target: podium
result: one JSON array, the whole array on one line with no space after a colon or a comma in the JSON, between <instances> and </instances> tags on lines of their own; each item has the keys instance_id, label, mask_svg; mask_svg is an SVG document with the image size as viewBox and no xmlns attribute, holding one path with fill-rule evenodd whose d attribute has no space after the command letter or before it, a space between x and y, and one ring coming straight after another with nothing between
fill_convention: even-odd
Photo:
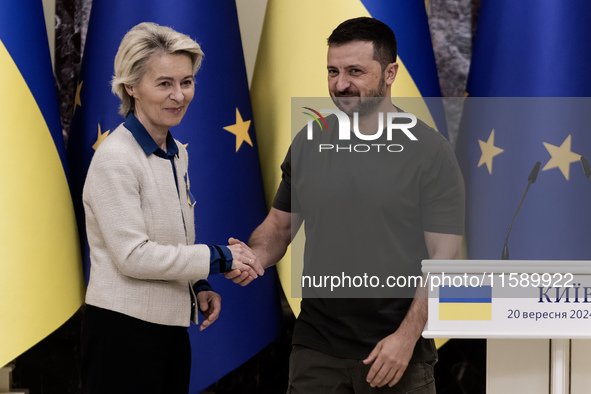
<instances>
[{"instance_id":1,"label":"podium","mask_svg":"<svg viewBox=\"0 0 591 394\"><path fill-rule=\"evenodd\" d=\"M422 336L429 338L487 338L487 393L525 393L574 394L591 392L591 378L587 376L591 361L587 361L591 343L591 289L591 261L475 260L423 260L422 269L428 292L428 321Z\"/></svg>"}]
</instances>

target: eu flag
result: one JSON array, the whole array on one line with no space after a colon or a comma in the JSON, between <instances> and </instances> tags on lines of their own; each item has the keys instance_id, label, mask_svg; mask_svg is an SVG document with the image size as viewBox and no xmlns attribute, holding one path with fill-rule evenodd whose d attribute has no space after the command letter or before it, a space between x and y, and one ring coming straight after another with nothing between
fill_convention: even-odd
<instances>
[{"instance_id":1,"label":"eu flag","mask_svg":"<svg viewBox=\"0 0 591 394\"><path fill-rule=\"evenodd\" d=\"M587 130L591 120L589 114L591 90L591 52L587 49L591 36L591 3L584 0L565 1L555 0L483 0L479 15L468 85L468 97L465 102L461 129L458 140L457 153L467 186L467 244L469 257L475 259L500 259L507 231L528 182L528 176L537 161L541 162L541 170L523 204L509 238L509 251L511 259L588 259L591 252L586 229L591 219L591 208L588 202L591 192L591 182L584 177L579 160L581 156L591 156L591 134Z\"/></svg>"},{"instance_id":2,"label":"eu flag","mask_svg":"<svg viewBox=\"0 0 591 394\"><path fill-rule=\"evenodd\" d=\"M0 11L0 133L2 140L0 147L0 250L2 254L0 261L0 366L5 365L59 327L74 314L83 301L83 285L75 217L66 176L63 138L41 0L1 1Z\"/></svg>"},{"instance_id":3,"label":"eu flag","mask_svg":"<svg viewBox=\"0 0 591 394\"><path fill-rule=\"evenodd\" d=\"M78 88L79 94L68 147L75 199L82 214L80 196L86 172L96 144L124 120L118 113L119 99L111 93L110 82L113 72L113 61L122 37L134 25L147 21L165 25L190 36L200 44L205 54L202 66L197 75L195 97L180 125L170 130L173 136L187 145L189 156L189 173L195 198L196 236L198 243L226 244L230 235L246 241L253 230L265 218L266 211L248 88L235 3L231 1L192 1L188 0L144 1L95 0L92 7ZM254 355L273 339L278 330L280 315L279 297L275 271L271 269L244 289L219 276L210 278L211 285L223 298L220 318L206 330L200 333L194 325L189 329L193 350L191 392L199 392Z\"/></svg>"}]
</instances>

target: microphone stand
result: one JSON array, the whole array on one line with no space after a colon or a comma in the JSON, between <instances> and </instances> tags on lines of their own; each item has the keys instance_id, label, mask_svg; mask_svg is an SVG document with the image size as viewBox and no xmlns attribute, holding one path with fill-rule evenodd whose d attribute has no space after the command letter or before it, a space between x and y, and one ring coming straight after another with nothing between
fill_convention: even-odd
<instances>
[{"instance_id":1,"label":"microphone stand","mask_svg":"<svg viewBox=\"0 0 591 394\"><path fill-rule=\"evenodd\" d=\"M508 241L511 230L516 218L518 213L525 198L531 185L536 182L537 176L542 162L537 161L528 178L528 184L523 195L515 214L509 227L506 236L502 253L502 260L509 260Z\"/></svg>"},{"instance_id":2,"label":"microphone stand","mask_svg":"<svg viewBox=\"0 0 591 394\"><path fill-rule=\"evenodd\" d=\"M587 178L591 179L591 167L585 156L581 156L580 160L582 165L582 167L584 174Z\"/></svg>"}]
</instances>

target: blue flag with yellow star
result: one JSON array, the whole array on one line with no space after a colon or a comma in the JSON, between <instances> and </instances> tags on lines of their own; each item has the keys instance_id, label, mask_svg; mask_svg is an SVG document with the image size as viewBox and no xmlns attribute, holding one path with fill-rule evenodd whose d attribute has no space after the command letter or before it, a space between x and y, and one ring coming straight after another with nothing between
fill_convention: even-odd
<instances>
[{"instance_id":1,"label":"blue flag with yellow star","mask_svg":"<svg viewBox=\"0 0 591 394\"><path fill-rule=\"evenodd\" d=\"M80 197L87 169L96 145L125 120L118 114L119 99L111 93L110 84L113 73L113 61L120 42L127 31L138 23L148 21L168 26L193 38L200 44L205 54L202 66L196 76L195 96L182 122L171 130L173 137L186 144L189 155L189 174L195 199L196 243L226 244L231 236L247 241L251 233L266 216L266 210L249 94L235 1L195 1L187 0L153 1L137 0L131 1L95 0L92 7L77 96L75 112L68 147L73 191L78 208L80 228L83 228L83 211ZM198 393L253 356L272 340L278 332L280 317L279 296L275 269L271 269L248 286L240 287L220 275L209 278L211 285L223 298L220 319L202 333L193 325L189 330L193 349L191 393ZM84 234L83 245L87 245Z\"/></svg>"},{"instance_id":2,"label":"blue flag with yellow star","mask_svg":"<svg viewBox=\"0 0 591 394\"><path fill-rule=\"evenodd\" d=\"M510 259L589 259L591 249L586 230L591 220L591 181L584 176L579 159L582 155L591 156L590 110L591 80L591 52L587 49L591 38L591 3L585 0L564 1L558 0L483 0L480 10L467 89L469 96L465 101L461 128L456 149L466 182L467 198L467 246L469 259L500 259L508 229L528 183L528 178L536 162L541 162L541 171L527 194L509 237L508 246Z\"/></svg>"}]
</instances>

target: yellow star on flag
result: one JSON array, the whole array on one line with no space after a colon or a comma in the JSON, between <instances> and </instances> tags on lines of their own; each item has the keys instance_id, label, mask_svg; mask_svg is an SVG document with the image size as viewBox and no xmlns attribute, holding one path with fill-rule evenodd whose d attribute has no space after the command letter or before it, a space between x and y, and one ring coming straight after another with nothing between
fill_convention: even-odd
<instances>
[{"instance_id":1,"label":"yellow star on flag","mask_svg":"<svg viewBox=\"0 0 591 394\"><path fill-rule=\"evenodd\" d=\"M251 121L243 121L243 120L237 107L236 110L236 124L224 127L223 128L236 136L236 151L237 153L243 142L247 143L251 146L253 146L250 136L248 132Z\"/></svg>"},{"instance_id":2,"label":"yellow star on flag","mask_svg":"<svg viewBox=\"0 0 591 394\"><path fill-rule=\"evenodd\" d=\"M74 114L77 106L81 106L81 99L80 97L81 89L83 82L84 81L78 82L75 96L74 110L73 112Z\"/></svg>"},{"instance_id":3,"label":"yellow star on flag","mask_svg":"<svg viewBox=\"0 0 591 394\"><path fill-rule=\"evenodd\" d=\"M569 180L570 163L575 162L580 160L581 155L571 152L571 135L569 134L560 147L544 142L543 143L545 147L551 155L551 158L542 170L544 171L558 167L567 181Z\"/></svg>"},{"instance_id":4,"label":"yellow star on flag","mask_svg":"<svg viewBox=\"0 0 591 394\"><path fill-rule=\"evenodd\" d=\"M96 150L98 147L110 133L110 130L105 131L107 132L101 133L101 128L99 123L98 126L97 141L93 144L92 148L96 151Z\"/></svg>"},{"instance_id":5,"label":"yellow star on flag","mask_svg":"<svg viewBox=\"0 0 591 394\"><path fill-rule=\"evenodd\" d=\"M493 158L503 152L505 150L498 147L494 146L494 134L495 132L493 128L486 143L482 140L478 140L482 154L478 164L478 168L484 164L486 164L490 175L492 172Z\"/></svg>"}]
</instances>

